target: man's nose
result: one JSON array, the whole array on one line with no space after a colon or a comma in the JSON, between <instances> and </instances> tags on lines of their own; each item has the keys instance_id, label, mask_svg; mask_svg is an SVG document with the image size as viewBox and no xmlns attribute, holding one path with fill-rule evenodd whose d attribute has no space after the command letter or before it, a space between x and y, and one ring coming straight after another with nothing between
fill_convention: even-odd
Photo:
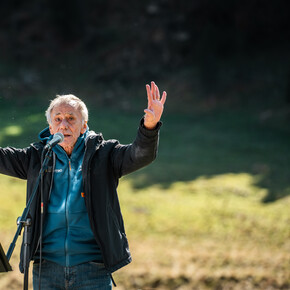
<instances>
[{"instance_id":1,"label":"man's nose","mask_svg":"<svg viewBox=\"0 0 290 290\"><path fill-rule=\"evenodd\" d=\"M68 127L68 123L67 120L63 119L60 124L60 129L66 129Z\"/></svg>"}]
</instances>

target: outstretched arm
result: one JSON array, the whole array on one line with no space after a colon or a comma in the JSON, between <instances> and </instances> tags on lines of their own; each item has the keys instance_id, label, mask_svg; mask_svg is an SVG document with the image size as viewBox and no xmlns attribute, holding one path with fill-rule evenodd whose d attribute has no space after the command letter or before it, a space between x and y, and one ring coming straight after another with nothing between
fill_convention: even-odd
<instances>
[{"instance_id":1,"label":"outstretched arm","mask_svg":"<svg viewBox=\"0 0 290 290\"><path fill-rule=\"evenodd\" d=\"M161 100L160 97L159 90L155 83L151 81L151 86L147 85L146 86L148 101L148 107L143 111L145 112L144 121L140 124L136 138L132 144L122 145L116 142L111 158L115 172L115 175L119 178L124 175L137 170L151 163L156 158L159 134L159 128L161 124L158 125L163 112L164 104L166 100L166 92L163 92Z\"/></svg>"},{"instance_id":2,"label":"outstretched arm","mask_svg":"<svg viewBox=\"0 0 290 290\"><path fill-rule=\"evenodd\" d=\"M144 119L144 126L148 129L154 129L159 121L160 121L163 111L164 106L166 99L167 94L164 90L161 99L160 98L160 93L158 88L156 84L152 81L151 84L151 88L147 83L146 87L148 100L148 105L147 109L144 110L145 114Z\"/></svg>"},{"instance_id":3,"label":"outstretched arm","mask_svg":"<svg viewBox=\"0 0 290 290\"><path fill-rule=\"evenodd\" d=\"M0 146L0 173L3 174L23 179L27 179L27 177L28 165L31 159L31 147L22 149L18 149L11 147L1 148Z\"/></svg>"}]
</instances>

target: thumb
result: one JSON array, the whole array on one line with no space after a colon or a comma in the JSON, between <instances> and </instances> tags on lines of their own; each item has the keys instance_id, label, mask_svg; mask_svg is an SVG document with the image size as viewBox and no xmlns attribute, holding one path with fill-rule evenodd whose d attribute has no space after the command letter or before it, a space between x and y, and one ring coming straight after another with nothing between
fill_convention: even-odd
<instances>
[{"instance_id":1,"label":"thumb","mask_svg":"<svg viewBox=\"0 0 290 290\"><path fill-rule=\"evenodd\" d=\"M145 109L144 111L147 116L152 118L156 117L155 116L154 112L148 109Z\"/></svg>"}]
</instances>

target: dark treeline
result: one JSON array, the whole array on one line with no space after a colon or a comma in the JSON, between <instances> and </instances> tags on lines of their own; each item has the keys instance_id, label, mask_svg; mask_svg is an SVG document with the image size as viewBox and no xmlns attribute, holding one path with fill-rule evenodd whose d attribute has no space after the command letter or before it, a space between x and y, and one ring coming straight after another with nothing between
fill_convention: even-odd
<instances>
[{"instance_id":1,"label":"dark treeline","mask_svg":"<svg viewBox=\"0 0 290 290\"><path fill-rule=\"evenodd\" d=\"M225 98L227 94L232 98L235 92L246 92L255 88L255 98L265 99L266 94L270 99L283 98L283 102L290 102L290 70L288 69L290 61L287 51L290 41L290 23L286 4L286 0L246 0L242 1L224 0L158 0L154 1L82 0L10 0L0 2L0 59L11 59L19 64L25 62L32 66L41 63L49 64L62 62L63 73L65 58L69 55L73 55L74 61L81 59L87 73L92 66L93 81L105 82L117 78L123 82L148 78L156 79L165 73L173 73L175 81L181 80L184 86L175 96L193 90L196 97L199 93L215 100L220 97ZM185 69L189 68L186 75L177 76L177 72ZM201 90L197 91L197 85L192 83L192 79L198 79ZM279 63L272 60L280 56ZM258 60L256 65L255 60L264 57L263 61ZM251 88L246 88L245 82L248 87L252 80ZM271 55L262 55L269 51ZM284 91L277 92L277 87ZM262 71L263 77L259 76Z\"/></svg>"},{"instance_id":2,"label":"dark treeline","mask_svg":"<svg viewBox=\"0 0 290 290\"><path fill-rule=\"evenodd\" d=\"M222 0L197 0L193 1L181 0L132 1L76 0L29 0L25 1L17 0L1 1L0 8L0 45L2 53L9 53L19 57L51 56L63 50L78 49L89 52L96 49L114 47L119 50L126 48L131 58L141 59L156 54L162 62L178 62L181 58L185 58L189 61L193 60L193 55L207 53L217 54L222 57L235 53L239 53L265 46L274 46L289 43L290 23L286 7L286 1L280 0L248 0L242 1Z\"/></svg>"}]
</instances>

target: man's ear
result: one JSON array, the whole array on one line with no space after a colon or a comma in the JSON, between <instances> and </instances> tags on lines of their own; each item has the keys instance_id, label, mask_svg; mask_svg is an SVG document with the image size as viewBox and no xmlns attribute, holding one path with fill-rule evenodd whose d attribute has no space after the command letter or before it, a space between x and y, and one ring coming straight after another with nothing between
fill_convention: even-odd
<instances>
[{"instance_id":1,"label":"man's ear","mask_svg":"<svg viewBox=\"0 0 290 290\"><path fill-rule=\"evenodd\" d=\"M84 122L83 126L81 130L81 134L84 134L86 132L87 128L87 121L84 121Z\"/></svg>"}]
</instances>

